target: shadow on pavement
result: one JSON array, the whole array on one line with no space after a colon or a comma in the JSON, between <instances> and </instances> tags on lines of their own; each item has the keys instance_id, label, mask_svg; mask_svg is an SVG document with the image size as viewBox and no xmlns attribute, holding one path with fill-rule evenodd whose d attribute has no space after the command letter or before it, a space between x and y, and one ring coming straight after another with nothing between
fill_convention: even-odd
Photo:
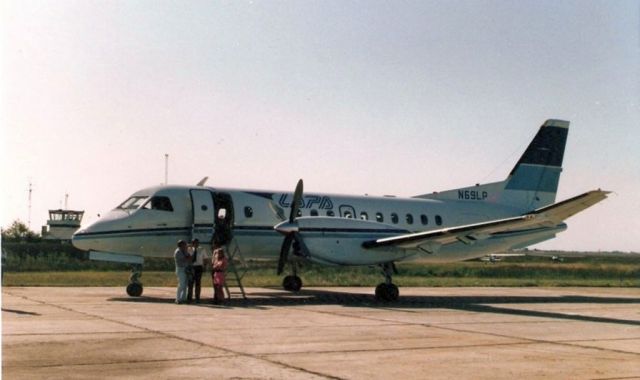
<instances>
[{"instance_id":1,"label":"shadow on pavement","mask_svg":"<svg viewBox=\"0 0 640 380\"><path fill-rule=\"evenodd\" d=\"M234 298L228 300L222 305L213 305L209 299L204 299L202 303L188 305L194 307L227 308L266 308L280 306L330 305L349 307L367 307L379 309L430 309L441 308L483 313L490 313L544 318L630 325L640 326L640 320L630 320L535 310L530 310L507 307L512 304L640 304L640 299L636 298L576 296L413 296L401 296L399 300L394 302L387 302L377 301L372 294L349 293L327 290L304 289L297 293L287 293L280 290L264 288L266 290L251 292L248 299ZM174 299L142 296L137 298L129 297L112 298L108 301L142 303L174 303Z\"/></svg>"}]
</instances>

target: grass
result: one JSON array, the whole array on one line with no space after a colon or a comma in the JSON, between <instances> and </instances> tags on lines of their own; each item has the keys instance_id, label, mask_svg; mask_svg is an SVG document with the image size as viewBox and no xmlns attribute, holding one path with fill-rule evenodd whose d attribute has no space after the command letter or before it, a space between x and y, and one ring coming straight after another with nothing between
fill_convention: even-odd
<instances>
[{"instance_id":1,"label":"grass","mask_svg":"<svg viewBox=\"0 0 640 380\"><path fill-rule=\"evenodd\" d=\"M598 261L579 263L555 263L535 262L503 262L491 264L478 262L467 262L444 264L431 264L405 263L398 265L399 274L394 276L394 281L398 286L435 287L472 286L546 286L640 287L640 265L633 263L604 262ZM126 286L130 274L126 271L107 271L83 270L78 271L22 272L6 272L2 281L4 286ZM305 286L375 286L384 279L377 268L357 267L329 267L317 265L306 265L299 273ZM250 287L281 286L282 276L275 276L275 263L253 263L243 280L243 285ZM176 286L176 277L173 271L144 271L141 280L145 286ZM228 274L229 286L234 286L233 275ZM203 280L208 284L208 276Z\"/></svg>"}]
</instances>

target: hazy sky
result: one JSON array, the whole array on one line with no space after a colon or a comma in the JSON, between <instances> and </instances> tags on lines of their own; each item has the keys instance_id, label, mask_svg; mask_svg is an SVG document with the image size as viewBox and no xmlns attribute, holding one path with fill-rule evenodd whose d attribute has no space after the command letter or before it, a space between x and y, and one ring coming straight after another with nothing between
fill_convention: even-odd
<instances>
[{"instance_id":1,"label":"hazy sky","mask_svg":"<svg viewBox=\"0 0 640 380\"><path fill-rule=\"evenodd\" d=\"M134 191L164 182L164 153L170 154L169 183L194 184L207 175L211 186L293 190L298 178L304 178L306 191L407 196L504 179L539 127L548 118L568 119L571 124L558 200L600 187L616 193L608 200L568 220L569 230L539 248L640 251L635 235L640 229L640 1L161 1L1 1L1 110L2 192L1 225L7 227L14 219L28 220L28 183L33 182L31 225L37 232L46 221L48 209L62 207L65 193L69 193L69 208L86 210L85 224L121 202Z\"/></svg>"}]
</instances>

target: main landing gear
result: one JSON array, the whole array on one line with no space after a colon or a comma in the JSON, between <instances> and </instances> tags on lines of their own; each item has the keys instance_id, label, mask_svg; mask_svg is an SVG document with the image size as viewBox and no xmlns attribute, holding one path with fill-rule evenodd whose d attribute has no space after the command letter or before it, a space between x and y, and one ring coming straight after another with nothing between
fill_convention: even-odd
<instances>
[{"instance_id":1,"label":"main landing gear","mask_svg":"<svg viewBox=\"0 0 640 380\"><path fill-rule=\"evenodd\" d=\"M142 295L143 291L143 286L139 279L142 274L142 265L138 264L133 264L131 269L130 282L127 286L126 289L127 294L132 297L138 297Z\"/></svg>"},{"instance_id":2,"label":"main landing gear","mask_svg":"<svg viewBox=\"0 0 640 380\"><path fill-rule=\"evenodd\" d=\"M375 296L377 300L382 301L389 302L398 300L399 294L399 290L397 286L392 283L392 273L398 273L393 262L381 264L382 271L385 278L385 282L378 285L375 290Z\"/></svg>"},{"instance_id":3,"label":"main landing gear","mask_svg":"<svg viewBox=\"0 0 640 380\"><path fill-rule=\"evenodd\" d=\"M289 275L283 278L283 288L288 291L298 292L301 288L302 286L302 282L301 278L296 275Z\"/></svg>"}]
</instances>

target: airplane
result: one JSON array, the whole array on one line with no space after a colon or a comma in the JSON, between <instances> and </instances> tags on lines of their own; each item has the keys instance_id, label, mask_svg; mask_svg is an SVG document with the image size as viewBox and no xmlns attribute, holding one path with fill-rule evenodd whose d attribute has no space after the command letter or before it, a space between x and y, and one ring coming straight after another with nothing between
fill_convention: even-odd
<instances>
[{"instance_id":1,"label":"airplane","mask_svg":"<svg viewBox=\"0 0 640 380\"><path fill-rule=\"evenodd\" d=\"M132 274L126 292L131 296L141 296L143 289L140 279L144 257L172 257L177 241L197 238L202 242L225 245L234 240L246 258L277 258L276 274L281 275L288 263L291 269L283 281L284 290L299 291L303 284L296 270L297 262L306 261L335 266L379 266L385 279L375 289L376 300L393 301L399 298L399 289L392 281L396 262L418 258L423 262L449 262L473 259L499 252L522 248L548 240L567 229L566 219L605 199L610 192L597 189L555 203L569 127L569 121L550 119L542 125L505 180L403 198L391 196L357 196L303 192L303 180L299 181L294 192L220 188L204 186L206 177L195 186L162 185L139 190L97 221L75 233L71 241L76 248L89 251L90 259L132 263Z\"/></svg>"},{"instance_id":2,"label":"airplane","mask_svg":"<svg viewBox=\"0 0 640 380\"><path fill-rule=\"evenodd\" d=\"M493 263L502 261L505 257L521 257L526 255L523 253L491 253L480 258L480 261L485 262Z\"/></svg>"}]
</instances>

